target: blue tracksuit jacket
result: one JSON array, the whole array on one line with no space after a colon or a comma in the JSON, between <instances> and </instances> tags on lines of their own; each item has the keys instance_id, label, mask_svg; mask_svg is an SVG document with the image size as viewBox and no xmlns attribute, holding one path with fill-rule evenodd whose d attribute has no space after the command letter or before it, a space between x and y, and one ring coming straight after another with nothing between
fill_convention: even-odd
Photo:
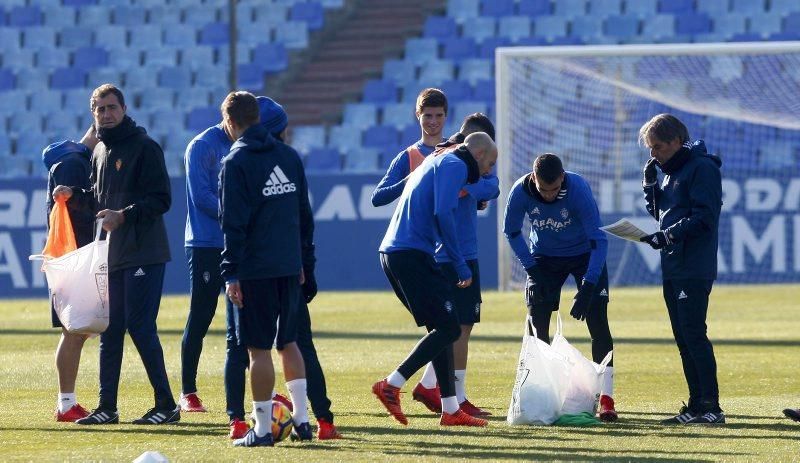
<instances>
[{"instance_id":1,"label":"blue tracksuit jacket","mask_svg":"<svg viewBox=\"0 0 800 463\"><path fill-rule=\"evenodd\" d=\"M184 162L186 172L187 216L185 230L185 247L200 247L223 248L222 232L219 225L218 198L218 183L221 161L230 151L232 143L223 129L221 123L205 130L194 138L186 148Z\"/></svg>"}]
</instances>

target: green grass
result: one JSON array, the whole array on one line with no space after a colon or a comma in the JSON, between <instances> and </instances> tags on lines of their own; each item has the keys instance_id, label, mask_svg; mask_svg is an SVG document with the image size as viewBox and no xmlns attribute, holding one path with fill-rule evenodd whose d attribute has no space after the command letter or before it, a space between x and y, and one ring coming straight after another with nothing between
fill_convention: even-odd
<instances>
[{"instance_id":1,"label":"green grass","mask_svg":"<svg viewBox=\"0 0 800 463\"><path fill-rule=\"evenodd\" d=\"M0 460L27 461L131 461L146 450L158 450L172 461L404 461L424 459L574 461L795 461L800 425L781 417L782 408L800 406L800 383L797 379L800 342L797 331L800 308L796 303L798 286L715 287L708 320L718 362L722 403L730 424L716 428L662 427L656 421L677 410L687 395L659 288L615 289L609 312L616 343L616 399L621 421L593 428L509 427L505 421L524 324L525 310L520 292L484 294L483 322L473 330L467 392L472 401L494 413L488 429L441 429L436 418L404 394L404 408L411 422L406 428L391 420L370 392L370 385L393 369L422 334L390 293L324 293L311 305L316 343L326 373L336 421L346 438L334 442L280 443L273 449L233 449L227 436L222 375L225 347L223 318L221 309L206 340L197 383L209 414L183 414L180 424L153 428L126 424L86 428L54 421L52 416L57 389L53 358L58 332L49 328L49 314L45 300L3 301L0 309ZM132 342L127 338L120 390L120 413L123 423L138 417L152 405L152 391ZM180 392L180 341L187 310L187 297L164 297L158 323L174 395ZM78 397L87 408L96 405L98 359L96 339L88 342L79 374ZM564 333L581 351L588 352L587 329L567 316ZM277 388L285 391L280 373Z\"/></svg>"}]
</instances>

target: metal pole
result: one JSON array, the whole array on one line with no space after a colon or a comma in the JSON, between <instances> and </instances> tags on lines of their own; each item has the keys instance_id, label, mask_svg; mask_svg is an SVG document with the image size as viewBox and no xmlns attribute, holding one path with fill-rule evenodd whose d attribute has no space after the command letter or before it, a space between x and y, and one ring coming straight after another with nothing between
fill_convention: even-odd
<instances>
[{"instance_id":1,"label":"metal pole","mask_svg":"<svg viewBox=\"0 0 800 463\"><path fill-rule=\"evenodd\" d=\"M238 86L237 67L237 33L236 0L229 0L228 4L229 8L229 71L228 73L229 79L228 83L230 91L236 91Z\"/></svg>"}]
</instances>

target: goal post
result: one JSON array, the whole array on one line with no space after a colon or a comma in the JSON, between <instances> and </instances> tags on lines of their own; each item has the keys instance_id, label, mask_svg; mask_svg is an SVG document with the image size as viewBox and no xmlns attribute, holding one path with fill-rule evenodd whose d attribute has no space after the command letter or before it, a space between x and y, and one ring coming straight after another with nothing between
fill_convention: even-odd
<instances>
[{"instance_id":1,"label":"goal post","mask_svg":"<svg viewBox=\"0 0 800 463\"><path fill-rule=\"evenodd\" d=\"M626 216L654 230L656 223L646 215L640 184L642 167L649 153L637 144L638 128L652 116L668 111L686 123L692 140L704 139L710 152L718 154L722 160L724 203L720 224L719 281L729 283L775 283L800 281L800 150L800 42L516 47L497 48L495 61L497 138L499 151L497 170L502 191L498 203L498 277L500 290L521 288L526 275L510 248L502 231L508 191L516 180L531 170L533 158L544 152L554 152L564 160L565 169L579 173L590 182L604 225ZM659 254L643 245L609 238L608 268L612 286L660 284Z\"/></svg>"}]
</instances>

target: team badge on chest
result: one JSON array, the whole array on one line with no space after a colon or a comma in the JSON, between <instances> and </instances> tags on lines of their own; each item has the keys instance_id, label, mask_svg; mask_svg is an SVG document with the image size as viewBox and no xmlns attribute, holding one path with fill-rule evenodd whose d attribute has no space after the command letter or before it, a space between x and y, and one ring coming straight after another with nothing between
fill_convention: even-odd
<instances>
[{"instance_id":1,"label":"team badge on chest","mask_svg":"<svg viewBox=\"0 0 800 463\"><path fill-rule=\"evenodd\" d=\"M569 212L566 208L562 208L560 212L560 214L563 219L567 219L569 216Z\"/></svg>"},{"instance_id":2,"label":"team badge on chest","mask_svg":"<svg viewBox=\"0 0 800 463\"><path fill-rule=\"evenodd\" d=\"M122 167L122 161L121 159L117 159L115 162L115 167L117 171L121 171L120 170Z\"/></svg>"}]
</instances>

